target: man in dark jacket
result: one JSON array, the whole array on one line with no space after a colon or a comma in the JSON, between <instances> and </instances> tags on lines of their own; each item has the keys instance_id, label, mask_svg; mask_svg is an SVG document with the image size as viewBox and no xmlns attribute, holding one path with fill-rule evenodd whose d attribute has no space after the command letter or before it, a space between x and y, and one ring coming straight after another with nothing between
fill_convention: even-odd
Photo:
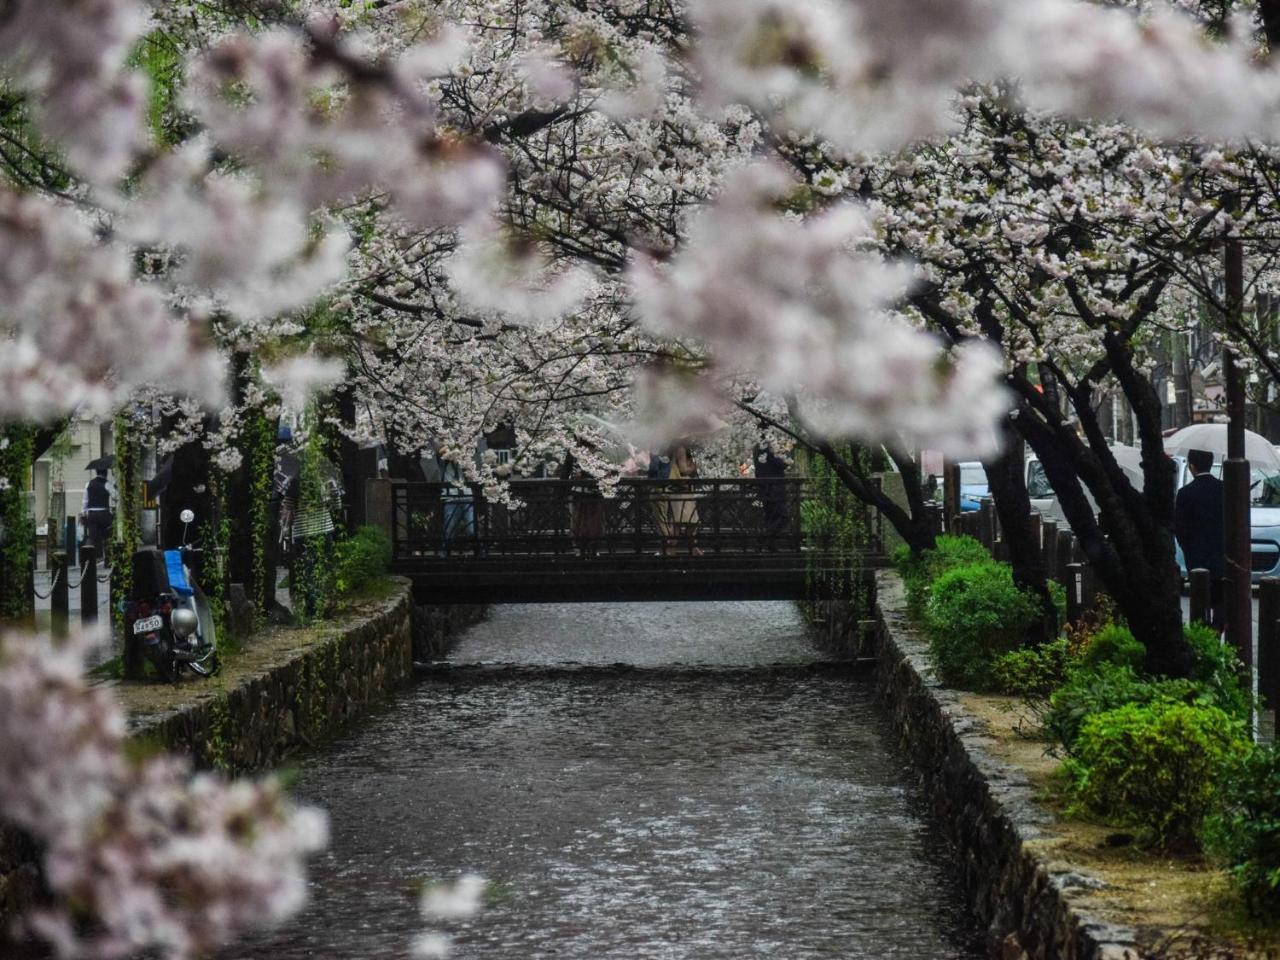
<instances>
[{"instance_id":1,"label":"man in dark jacket","mask_svg":"<svg viewBox=\"0 0 1280 960\"><path fill-rule=\"evenodd\" d=\"M1221 607L1221 579L1225 573L1223 498L1223 483L1211 474L1213 456L1211 452L1202 450L1190 450L1187 457L1188 465L1193 480L1177 492L1175 508L1175 534L1183 553L1187 570L1208 569L1213 579L1212 599L1215 624Z\"/></svg>"},{"instance_id":2,"label":"man in dark jacket","mask_svg":"<svg viewBox=\"0 0 1280 960\"><path fill-rule=\"evenodd\" d=\"M98 469L86 487L82 505L82 519L87 542L96 548L99 562L105 562L105 547L111 535L113 520L111 508L111 496L108 481L108 473L106 469Z\"/></svg>"}]
</instances>

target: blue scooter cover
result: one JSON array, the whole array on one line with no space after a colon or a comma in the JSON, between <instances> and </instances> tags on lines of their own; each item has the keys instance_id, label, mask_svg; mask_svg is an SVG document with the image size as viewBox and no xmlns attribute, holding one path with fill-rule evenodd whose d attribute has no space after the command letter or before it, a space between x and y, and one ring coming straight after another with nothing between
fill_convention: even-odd
<instances>
[{"instance_id":1,"label":"blue scooter cover","mask_svg":"<svg viewBox=\"0 0 1280 960\"><path fill-rule=\"evenodd\" d=\"M174 593L181 597L186 598L193 596L194 591L187 578L183 563L181 550L165 550L164 554L166 569L170 587Z\"/></svg>"}]
</instances>

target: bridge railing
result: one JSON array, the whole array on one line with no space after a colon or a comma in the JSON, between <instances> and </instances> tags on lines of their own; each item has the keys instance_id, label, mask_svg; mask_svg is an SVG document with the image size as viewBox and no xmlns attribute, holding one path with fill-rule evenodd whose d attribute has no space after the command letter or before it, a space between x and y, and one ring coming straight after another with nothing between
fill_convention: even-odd
<instances>
[{"instance_id":1,"label":"bridge railing","mask_svg":"<svg viewBox=\"0 0 1280 960\"><path fill-rule=\"evenodd\" d=\"M607 495L591 480L515 480L510 483L513 506L487 500L481 486L391 481L390 521L394 560L403 561L456 557L701 555L706 557L803 551L801 509L805 480L797 478L772 479L691 479L674 481L624 479Z\"/></svg>"}]
</instances>

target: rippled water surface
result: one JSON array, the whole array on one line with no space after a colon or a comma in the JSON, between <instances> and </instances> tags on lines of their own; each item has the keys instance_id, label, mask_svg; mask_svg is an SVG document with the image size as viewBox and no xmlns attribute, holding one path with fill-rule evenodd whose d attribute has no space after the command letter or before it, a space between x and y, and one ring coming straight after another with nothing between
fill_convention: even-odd
<instances>
[{"instance_id":1,"label":"rippled water surface","mask_svg":"<svg viewBox=\"0 0 1280 960\"><path fill-rule=\"evenodd\" d=\"M290 926L224 954L229 958L404 958L421 927L413 891L422 882L478 870L493 882L489 904L477 917L453 927L458 958L691 958L977 958L974 933L955 895L944 848L927 824L904 762L893 753L866 681L839 675L771 673L757 665L815 659L801 623L787 603L502 607L469 634L454 656L460 662L703 664L713 666L633 671L470 672L422 682L357 731L304 763L297 790L330 811L332 849L314 864L312 906Z\"/></svg>"}]
</instances>

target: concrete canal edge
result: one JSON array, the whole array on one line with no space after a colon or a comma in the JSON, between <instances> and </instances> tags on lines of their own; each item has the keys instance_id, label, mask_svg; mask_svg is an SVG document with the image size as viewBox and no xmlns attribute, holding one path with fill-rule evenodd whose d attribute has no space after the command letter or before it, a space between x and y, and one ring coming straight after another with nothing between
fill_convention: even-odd
<instances>
[{"instance_id":1,"label":"concrete canal edge","mask_svg":"<svg viewBox=\"0 0 1280 960\"><path fill-rule=\"evenodd\" d=\"M1043 856L1036 848L1053 835L1053 817L1035 802L1035 790L1023 772L992 756L984 745L990 742L982 720L962 704L960 693L940 686L928 658L926 642L907 619L905 597L899 577L889 570L876 574L876 609L880 628L874 639L876 685L901 743L922 775L931 811L956 851L961 885L978 924L985 929L993 956L1015 960L1132 960L1143 956L1135 930L1103 922L1078 901L1102 888L1101 880Z\"/></svg>"},{"instance_id":2,"label":"concrete canal edge","mask_svg":"<svg viewBox=\"0 0 1280 960\"><path fill-rule=\"evenodd\" d=\"M115 692L129 715L130 737L143 750L162 748L189 756L198 768L218 768L237 774L261 772L278 766L296 751L327 740L380 704L412 679L415 655L443 655L458 630L484 617L484 608L461 606L415 607L410 581L394 577L386 595L358 602L339 619L301 628L270 628L256 636L209 681L190 679L180 684L119 684ZM34 864L38 851L20 835L0 828L0 926L24 910L36 894L38 879Z\"/></svg>"}]
</instances>

